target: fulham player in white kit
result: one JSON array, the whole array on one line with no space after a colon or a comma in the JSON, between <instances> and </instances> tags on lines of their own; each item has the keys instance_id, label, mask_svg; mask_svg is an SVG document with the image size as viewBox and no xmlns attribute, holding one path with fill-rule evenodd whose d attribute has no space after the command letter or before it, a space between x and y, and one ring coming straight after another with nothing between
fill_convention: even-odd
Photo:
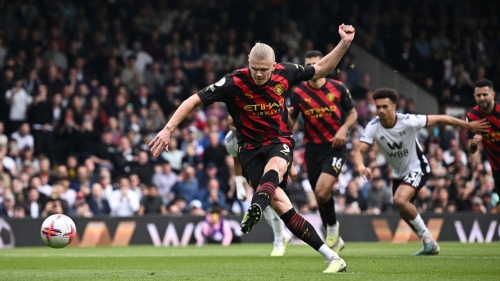
<instances>
[{"instance_id":1,"label":"fulham player in white kit","mask_svg":"<svg viewBox=\"0 0 500 281\"><path fill-rule=\"evenodd\" d=\"M271 207L268 206L264 211L263 214L267 222L272 228L274 236L273 249L270 256L283 256L285 253L287 245L291 239L291 235L285 231L285 224ZM235 133L235 129L232 124L232 118L229 116L229 122L230 130L225 137L225 144L227 152L234 158L235 174L236 174L235 181L237 197L240 200L245 200L247 194L243 183L247 180L242 175L242 170L238 155L238 149L237 138ZM294 171L290 171L291 175Z\"/></svg>"},{"instance_id":2,"label":"fulham player in white kit","mask_svg":"<svg viewBox=\"0 0 500 281\"><path fill-rule=\"evenodd\" d=\"M444 115L425 115L403 114L396 113L396 103L399 97L395 89L381 88L375 91L373 95L377 112L377 117L370 121L366 127L363 135L360 139L360 144L354 153L354 163L361 175L369 180L371 176L371 170L364 165L362 156L375 141L392 168L392 176L393 202L399 211L401 218L405 220L423 242L423 249L415 253L415 255L429 255L438 254L440 250L439 246L430 233L418 212L414 204L418 191L425 185L430 173L430 168L426 158L423 154L416 136L417 131L425 127L442 124L461 127L476 132L486 131L489 126L484 120L468 123L456 118Z\"/></svg>"}]
</instances>

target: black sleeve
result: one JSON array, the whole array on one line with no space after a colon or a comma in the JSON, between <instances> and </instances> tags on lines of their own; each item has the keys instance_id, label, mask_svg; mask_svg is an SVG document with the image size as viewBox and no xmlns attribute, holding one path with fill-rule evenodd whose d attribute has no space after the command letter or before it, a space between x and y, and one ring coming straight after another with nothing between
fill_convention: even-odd
<instances>
[{"instance_id":1,"label":"black sleeve","mask_svg":"<svg viewBox=\"0 0 500 281\"><path fill-rule=\"evenodd\" d=\"M311 79L314 76L315 72L315 68L312 66L304 66L296 64L288 63L279 63L285 67L286 78L292 83L289 85L289 89L295 85L296 85L302 81L306 81Z\"/></svg>"},{"instance_id":2,"label":"black sleeve","mask_svg":"<svg viewBox=\"0 0 500 281\"><path fill-rule=\"evenodd\" d=\"M354 100L353 100L349 90L344 84L342 84L342 88L341 95L342 93L341 105L343 109L347 112L354 108L355 107L355 103Z\"/></svg>"},{"instance_id":3,"label":"black sleeve","mask_svg":"<svg viewBox=\"0 0 500 281\"><path fill-rule=\"evenodd\" d=\"M290 98L290 106L294 108L293 112L291 115L292 118L296 120L297 119L300 112L299 107L299 98L297 94L296 93L296 88L295 88L292 93L291 97Z\"/></svg>"},{"instance_id":4,"label":"black sleeve","mask_svg":"<svg viewBox=\"0 0 500 281\"><path fill-rule=\"evenodd\" d=\"M227 101L228 94L234 86L234 81L232 77L232 73L224 76L221 80L204 88L197 93L205 106L209 106L211 104L215 102L222 102L226 103Z\"/></svg>"}]
</instances>

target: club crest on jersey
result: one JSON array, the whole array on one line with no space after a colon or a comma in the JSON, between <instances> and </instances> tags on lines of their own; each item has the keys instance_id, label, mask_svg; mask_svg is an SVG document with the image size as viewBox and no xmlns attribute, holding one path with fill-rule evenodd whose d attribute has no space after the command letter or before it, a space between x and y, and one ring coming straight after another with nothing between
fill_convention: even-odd
<instances>
[{"instance_id":1,"label":"club crest on jersey","mask_svg":"<svg viewBox=\"0 0 500 281\"><path fill-rule=\"evenodd\" d=\"M276 84L274 87L274 92L278 95L282 95L284 93L285 89L281 84Z\"/></svg>"},{"instance_id":2,"label":"club crest on jersey","mask_svg":"<svg viewBox=\"0 0 500 281\"><path fill-rule=\"evenodd\" d=\"M328 93L326 96L327 100L331 102L335 100L335 95L332 93Z\"/></svg>"}]
</instances>

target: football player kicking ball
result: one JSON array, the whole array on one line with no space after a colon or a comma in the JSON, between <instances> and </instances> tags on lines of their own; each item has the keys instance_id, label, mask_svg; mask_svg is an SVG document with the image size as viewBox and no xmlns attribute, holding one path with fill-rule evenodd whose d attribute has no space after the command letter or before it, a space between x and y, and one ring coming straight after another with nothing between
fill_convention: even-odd
<instances>
[{"instance_id":1,"label":"football player kicking ball","mask_svg":"<svg viewBox=\"0 0 500 281\"><path fill-rule=\"evenodd\" d=\"M328 260L328 266L323 273L334 273L346 271L347 265L342 258L325 244L310 223L297 213L284 190L292 161L295 142L287 123L288 115L285 100L294 85L313 78L325 77L335 68L354 38L355 30L352 26L341 24L338 29L341 39L337 46L313 66L306 67L289 63L276 63L274 50L268 45L261 43L256 43L250 52L248 59L249 67L236 70L232 73L226 75L218 82L208 86L186 100L180 105L166 125L149 144L155 156L168 149L172 131L197 107L203 105L208 106L215 102L225 103L237 132L238 146L238 155L244 176L255 191L252 201L241 222L241 231L248 234L261 219L263 211L270 205L277 213L291 232Z\"/></svg>"},{"instance_id":2,"label":"football player kicking ball","mask_svg":"<svg viewBox=\"0 0 500 281\"><path fill-rule=\"evenodd\" d=\"M414 204L418 191L425 185L430 173L430 168L427 160L423 154L416 136L417 131L428 126L441 124L461 127L476 132L487 132L489 127L485 120L475 121L468 123L459 119L444 115L424 115L402 114L396 113L396 103L399 97L395 89L381 88L374 91L373 98L376 104L377 116L366 127L363 135L360 139L360 144L354 153L354 163L361 175L367 179L371 179L371 170L364 165L362 156L375 141L391 166L393 178L392 184L393 194L393 201L399 211L401 218L405 220L423 242L423 249L413 255L434 255L439 253L440 248L425 225Z\"/></svg>"},{"instance_id":3,"label":"football player kicking ball","mask_svg":"<svg viewBox=\"0 0 500 281\"><path fill-rule=\"evenodd\" d=\"M291 235L285 231L285 226L283 222L273 209L268 206L263 212L264 217L272 229L274 237L273 245L273 249L270 255L275 257L284 255L288 244L291 239ZM239 200L246 200L246 189L243 184L246 180L242 175L242 169L237 154L238 150L237 137L236 139L235 129L232 125L232 118L229 116L230 130L225 137L225 145L228 153L234 158L236 194Z\"/></svg>"}]
</instances>

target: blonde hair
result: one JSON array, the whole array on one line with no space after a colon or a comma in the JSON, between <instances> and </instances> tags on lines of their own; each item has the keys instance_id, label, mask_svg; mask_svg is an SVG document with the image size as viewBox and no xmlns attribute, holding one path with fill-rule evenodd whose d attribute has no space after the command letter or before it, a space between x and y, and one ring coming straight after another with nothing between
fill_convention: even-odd
<instances>
[{"instance_id":1,"label":"blonde hair","mask_svg":"<svg viewBox=\"0 0 500 281\"><path fill-rule=\"evenodd\" d=\"M252 48L249 55L249 59L251 57L259 60L263 60L269 58L271 58L274 63L275 59L275 56L274 51L269 45L262 43L256 43Z\"/></svg>"}]
</instances>

